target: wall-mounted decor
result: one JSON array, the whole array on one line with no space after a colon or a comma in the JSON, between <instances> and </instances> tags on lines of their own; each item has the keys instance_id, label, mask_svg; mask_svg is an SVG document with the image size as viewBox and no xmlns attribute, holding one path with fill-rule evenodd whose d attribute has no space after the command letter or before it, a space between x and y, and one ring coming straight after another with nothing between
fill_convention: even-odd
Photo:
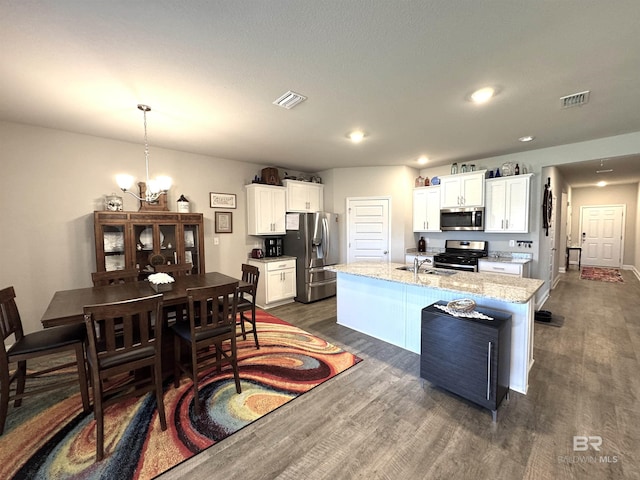
<instances>
[{"instance_id":1,"label":"wall-mounted decor","mask_svg":"<svg viewBox=\"0 0 640 480\"><path fill-rule=\"evenodd\" d=\"M210 208L236 208L236 194L216 193L210 192Z\"/></svg>"},{"instance_id":2,"label":"wall-mounted decor","mask_svg":"<svg viewBox=\"0 0 640 480\"><path fill-rule=\"evenodd\" d=\"M215 212L215 233L232 233L232 212Z\"/></svg>"}]
</instances>

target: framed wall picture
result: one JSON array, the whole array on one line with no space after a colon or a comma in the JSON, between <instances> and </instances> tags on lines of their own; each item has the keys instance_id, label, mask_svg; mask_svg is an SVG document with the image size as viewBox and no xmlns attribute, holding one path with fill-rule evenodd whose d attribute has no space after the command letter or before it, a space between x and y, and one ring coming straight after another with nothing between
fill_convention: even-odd
<instances>
[{"instance_id":1,"label":"framed wall picture","mask_svg":"<svg viewBox=\"0 0 640 480\"><path fill-rule=\"evenodd\" d=\"M223 208L230 209L228 208L236 209L236 194L218 193L210 192L210 208Z\"/></svg>"},{"instance_id":2,"label":"framed wall picture","mask_svg":"<svg viewBox=\"0 0 640 480\"><path fill-rule=\"evenodd\" d=\"M232 233L232 212L215 212L215 233Z\"/></svg>"}]
</instances>

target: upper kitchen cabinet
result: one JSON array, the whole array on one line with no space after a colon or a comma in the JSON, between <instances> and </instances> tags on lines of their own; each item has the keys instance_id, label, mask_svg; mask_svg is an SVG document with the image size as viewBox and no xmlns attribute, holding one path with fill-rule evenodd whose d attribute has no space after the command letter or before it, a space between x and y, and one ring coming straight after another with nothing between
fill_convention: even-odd
<instances>
[{"instance_id":1,"label":"upper kitchen cabinet","mask_svg":"<svg viewBox=\"0 0 640 480\"><path fill-rule=\"evenodd\" d=\"M413 232L431 232L440 231L440 186L431 186L429 187L421 187L413 189Z\"/></svg>"},{"instance_id":2,"label":"upper kitchen cabinet","mask_svg":"<svg viewBox=\"0 0 640 480\"><path fill-rule=\"evenodd\" d=\"M440 178L441 208L478 207L484 207L484 198L485 170L467 173L444 176Z\"/></svg>"},{"instance_id":3,"label":"upper kitchen cabinet","mask_svg":"<svg viewBox=\"0 0 640 480\"><path fill-rule=\"evenodd\" d=\"M323 210L323 193L324 185L317 183L306 182L293 180L283 180L283 184L286 188L286 212L315 212Z\"/></svg>"},{"instance_id":4,"label":"upper kitchen cabinet","mask_svg":"<svg viewBox=\"0 0 640 480\"><path fill-rule=\"evenodd\" d=\"M486 217L485 232L503 233L528 233L529 229L530 181L532 174L488 179L486 183L486 206L485 213Z\"/></svg>"},{"instance_id":5,"label":"upper kitchen cabinet","mask_svg":"<svg viewBox=\"0 0 640 480\"><path fill-rule=\"evenodd\" d=\"M284 187L259 184L246 185L247 195L247 214L248 228L247 233L250 235L284 235L286 232L285 228L286 206L286 188Z\"/></svg>"}]
</instances>

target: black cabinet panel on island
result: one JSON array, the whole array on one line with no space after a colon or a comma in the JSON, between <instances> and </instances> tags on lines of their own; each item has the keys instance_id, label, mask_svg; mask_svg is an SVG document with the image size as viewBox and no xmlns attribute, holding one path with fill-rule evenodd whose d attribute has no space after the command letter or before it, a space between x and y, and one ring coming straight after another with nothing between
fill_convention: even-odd
<instances>
[{"instance_id":1,"label":"black cabinet panel on island","mask_svg":"<svg viewBox=\"0 0 640 480\"><path fill-rule=\"evenodd\" d=\"M420 376L430 382L492 411L494 422L496 418L497 408L509 390L510 355L511 341L511 315L500 311L479 307L474 310L493 319L467 318L450 315L435 305L446 306L447 302L440 301L426 307L422 311Z\"/></svg>"}]
</instances>

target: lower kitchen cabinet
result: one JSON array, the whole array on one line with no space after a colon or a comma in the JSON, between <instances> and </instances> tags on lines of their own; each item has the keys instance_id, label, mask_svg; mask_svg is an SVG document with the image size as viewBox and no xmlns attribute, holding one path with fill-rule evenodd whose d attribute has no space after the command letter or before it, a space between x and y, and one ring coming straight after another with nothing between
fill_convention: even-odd
<instances>
[{"instance_id":1,"label":"lower kitchen cabinet","mask_svg":"<svg viewBox=\"0 0 640 480\"><path fill-rule=\"evenodd\" d=\"M478 260L478 273L499 273L499 274L516 276L524 278L529 278L529 262L515 262L493 261L489 259L482 258Z\"/></svg>"},{"instance_id":2,"label":"lower kitchen cabinet","mask_svg":"<svg viewBox=\"0 0 640 480\"><path fill-rule=\"evenodd\" d=\"M509 390L510 355L511 343L511 315L491 309L476 307L477 311L494 319L492 320L458 317L451 315L435 306L446 306L447 302L440 301L422 309L420 376L430 382L483 407L491 409L495 421L498 407Z\"/></svg>"},{"instance_id":3,"label":"lower kitchen cabinet","mask_svg":"<svg viewBox=\"0 0 640 480\"><path fill-rule=\"evenodd\" d=\"M260 271L256 301L257 306L261 308L266 309L293 302L296 295L296 261L295 257L274 257L276 258L253 259L248 260L249 264L258 267Z\"/></svg>"}]
</instances>

